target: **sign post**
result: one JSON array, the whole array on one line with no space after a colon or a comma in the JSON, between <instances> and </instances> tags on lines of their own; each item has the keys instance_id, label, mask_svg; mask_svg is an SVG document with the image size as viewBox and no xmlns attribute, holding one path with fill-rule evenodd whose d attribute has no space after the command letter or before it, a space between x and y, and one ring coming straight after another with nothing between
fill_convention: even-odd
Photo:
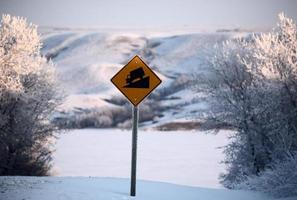
<instances>
[{"instance_id":1,"label":"sign post","mask_svg":"<svg viewBox=\"0 0 297 200\"><path fill-rule=\"evenodd\" d=\"M138 108L139 107L135 106L133 108L133 119L132 136L132 147L131 172L131 181L130 192L130 196L135 196L136 194L136 172L137 154L137 138L138 120Z\"/></svg>"},{"instance_id":2,"label":"sign post","mask_svg":"<svg viewBox=\"0 0 297 200\"><path fill-rule=\"evenodd\" d=\"M131 182L130 195L135 197L136 193L136 175L137 153L137 141L138 119L138 104L146 98L161 82L160 78L156 75L140 57L136 55L133 59L128 62L118 73L114 75L111 81L133 105L133 115L132 138L132 147L131 170Z\"/></svg>"}]
</instances>

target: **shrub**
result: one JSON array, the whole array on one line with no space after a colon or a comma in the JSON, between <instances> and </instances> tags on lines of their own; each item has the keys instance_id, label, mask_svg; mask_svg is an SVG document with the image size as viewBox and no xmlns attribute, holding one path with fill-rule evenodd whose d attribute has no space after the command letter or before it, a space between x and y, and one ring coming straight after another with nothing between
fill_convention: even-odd
<instances>
[{"instance_id":1,"label":"shrub","mask_svg":"<svg viewBox=\"0 0 297 200\"><path fill-rule=\"evenodd\" d=\"M40 46L41 48L40 38L37 32L37 27L33 24L28 25L25 19L17 17L12 17L8 15L3 15L0 27L0 120L0 141L1 145L0 158L0 175L46 175L50 167L51 155L50 145L53 133L57 128L50 123L49 117L58 104L58 94L56 88L53 64L40 55Z\"/></svg>"}]
</instances>

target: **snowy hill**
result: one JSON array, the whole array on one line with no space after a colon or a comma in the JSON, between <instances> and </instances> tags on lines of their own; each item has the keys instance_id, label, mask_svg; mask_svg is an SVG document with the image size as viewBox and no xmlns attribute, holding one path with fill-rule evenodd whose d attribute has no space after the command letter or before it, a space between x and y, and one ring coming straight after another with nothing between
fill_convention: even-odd
<instances>
[{"instance_id":1,"label":"snowy hill","mask_svg":"<svg viewBox=\"0 0 297 200\"><path fill-rule=\"evenodd\" d=\"M178 34L168 34L156 33L147 35L134 33L133 34L117 32L101 32L82 30L49 30L43 32L42 36L44 45L42 51L45 56L52 59L57 66L58 78L66 95L66 99L64 103L60 108L62 115L57 115L61 118L70 118L81 113L94 109L105 110L116 110L123 105L115 102L114 98L122 98L122 96L110 82L110 78L120 69L136 54L140 55L155 72L159 75L163 82L159 88L154 93L152 102L158 102L157 115L155 118L151 117L142 121L141 125L151 126L153 124L156 126L167 123L184 121L191 118L195 113L203 111L206 107L205 101L191 91L187 84L193 73L199 73L207 71L207 66L202 62L206 55L212 52L214 44L232 38L245 35L248 33L234 32L204 33ZM125 121L106 123L104 127L117 126L125 123ZM151 107L147 100L143 103Z\"/></svg>"}]
</instances>

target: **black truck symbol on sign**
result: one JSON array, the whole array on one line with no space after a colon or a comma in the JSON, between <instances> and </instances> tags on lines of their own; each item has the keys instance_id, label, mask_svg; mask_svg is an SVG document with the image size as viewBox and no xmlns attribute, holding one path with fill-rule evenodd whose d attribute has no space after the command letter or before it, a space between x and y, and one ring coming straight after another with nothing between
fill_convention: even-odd
<instances>
[{"instance_id":1,"label":"black truck symbol on sign","mask_svg":"<svg viewBox=\"0 0 297 200\"><path fill-rule=\"evenodd\" d=\"M149 88L149 78L151 77L147 76L145 78L145 74L144 71L142 67L139 67L132 71L127 75L126 82L127 85L123 86L126 88Z\"/></svg>"}]
</instances>

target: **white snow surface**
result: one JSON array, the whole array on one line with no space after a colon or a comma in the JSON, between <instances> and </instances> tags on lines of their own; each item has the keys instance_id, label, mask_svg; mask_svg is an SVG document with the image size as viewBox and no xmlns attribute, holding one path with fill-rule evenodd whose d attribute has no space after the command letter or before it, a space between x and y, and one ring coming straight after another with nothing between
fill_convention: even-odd
<instances>
[{"instance_id":1,"label":"white snow surface","mask_svg":"<svg viewBox=\"0 0 297 200\"><path fill-rule=\"evenodd\" d=\"M218 174L224 171L224 166L219 162L224 158L221 147L227 143L227 137L233 132L229 131L222 131L215 135L197 131L185 131L161 132L140 130L138 140L138 156L136 197L129 197L130 185L131 132L114 129L85 129L83 130L74 130L61 135L56 145L57 150L54 156L54 161L56 177L0 177L0 200L131 200L135 199L142 200L273 200L273 198L257 192L236 190L228 190L221 187L218 182ZM281 200L297 200L294 197Z\"/></svg>"},{"instance_id":2,"label":"white snow surface","mask_svg":"<svg viewBox=\"0 0 297 200\"><path fill-rule=\"evenodd\" d=\"M130 184L129 179L84 177L49 177L45 178L29 177L0 177L0 199L3 200L136 200L134 199L141 200L271 200L273 199L262 194L246 191L234 191L223 189L214 189L194 187L184 186L159 182L141 181L137 181L137 186L136 197L129 197ZM286 200L293 200L292 198Z\"/></svg>"},{"instance_id":3,"label":"white snow surface","mask_svg":"<svg viewBox=\"0 0 297 200\"><path fill-rule=\"evenodd\" d=\"M227 138L231 131L222 131L217 135L196 131L174 131L168 132L140 130L138 134L138 154L137 177L144 180L159 181L191 186L200 186L214 188L221 188L218 179L219 174L224 172L224 165L219 163L224 159L221 147L227 145ZM57 142L56 147L57 149L54 155L54 175L61 176L90 176L130 178L131 152L131 131L124 131L117 129L83 129L81 130L74 130L61 136Z\"/></svg>"}]
</instances>

